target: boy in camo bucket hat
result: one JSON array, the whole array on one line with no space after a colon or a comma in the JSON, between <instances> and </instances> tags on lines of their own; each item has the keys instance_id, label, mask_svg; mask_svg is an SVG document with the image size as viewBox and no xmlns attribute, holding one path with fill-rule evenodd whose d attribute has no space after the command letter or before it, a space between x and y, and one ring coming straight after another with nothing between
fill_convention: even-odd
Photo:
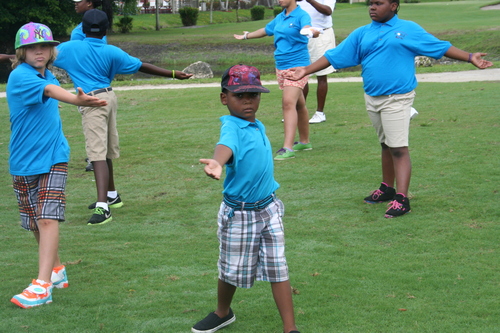
<instances>
[{"instance_id":1,"label":"boy in camo bucket hat","mask_svg":"<svg viewBox=\"0 0 500 333\"><path fill-rule=\"evenodd\" d=\"M58 253L59 237L59 223L65 220L65 193L69 156L69 145L64 135L58 107L59 101L81 106L103 106L107 103L96 97L86 95L79 87L77 95L68 92L60 87L58 81L47 68L56 58L55 46L60 42L54 41L52 32L46 25L30 22L19 29L15 42L16 54L12 64L13 70L9 77L6 90L12 131L9 146L9 166L13 181L13 188L17 197L21 220L21 226L25 229L33 232L39 246L39 266L37 278L20 294L14 296L10 301L22 308L27 308L52 303L52 288L68 288L68 280L65 268L61 263Z\"/></svg>"}]
</instances>

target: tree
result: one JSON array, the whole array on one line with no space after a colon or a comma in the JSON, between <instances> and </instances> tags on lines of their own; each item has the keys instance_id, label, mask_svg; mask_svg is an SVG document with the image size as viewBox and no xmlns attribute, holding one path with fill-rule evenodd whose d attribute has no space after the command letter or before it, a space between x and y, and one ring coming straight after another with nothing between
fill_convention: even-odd
<instances>
[{"instance_id":1,"label":"tree","mask_svg":"<svg viewBox=\"0 0 500 333\"><path fill-rule=\"evenodd\" d=\"M26 23L33 22L41 23L49 26L55 36L60 37L68 36L67 30L79 22L82 18L75 13L73 1L47 0L18 0L14 1L0 1L0 53L14 53L14 48L15 36L19 28Z\"/></svg>"}]
</instances>

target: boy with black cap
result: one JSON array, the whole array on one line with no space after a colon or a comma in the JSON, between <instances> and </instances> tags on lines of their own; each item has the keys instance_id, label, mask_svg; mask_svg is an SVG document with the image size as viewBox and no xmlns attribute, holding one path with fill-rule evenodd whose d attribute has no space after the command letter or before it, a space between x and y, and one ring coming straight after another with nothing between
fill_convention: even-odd
<instances>
[{"instance_id":1,"label":"boy with black cap","mask_svg":"<svg viewBox=\"0 0 500 333\"><path fill-rule=\"evenodd\" d=\"M264 126L255 116L259 106L261 93L269 93L261 84L259 71L254 67L242 65L235 65L228 69L222 77L220 100L222 104L227 106L230 114L220 118L222 123L220 137L215 149L213 159L199 159L205 165L204 170L207 175L217 180L221 177L223 166L226 165L226 175L223 192L224 196L218 215L218 238L220 243L218 293L218 304L216 310L192 327L192 332L214 332L236 320L230 306L237 287L250 288L256 279L271 282L273 295L282 319L285 333L297 333L294 316L292 296L284 250L284 232L282 220L284 209L283 203L273 193L280 187L274 178L274 169L271 145L266 135Z\"/></svg>"},{"instance_id":2,"label":"boy with black cap","mask_svg":"<svg viewBox=\"0 0 500 333\"><path fill-rule=\"evenodd\" d=\"M93 164L97 190L97 202L90 205L88 209L93 209L93 214L87 224L92 225L103 224L112 220L110 208L118 208L124 205L115 188L113 173L113 165L112 160L119 157L119 143L116 125L117 99L110 84L116 74L132 74L139 71L154 75L180 79L187 79L193 75L179 71L163 69L148 63L144 63L115 46L106 44L102 39L105 35L109 24L107 16L104 12L96 9L92 9L84 13L82 24L83 31L87 37L83 40L74 40L59 45L57 58L54 65L67 71L75 86L81 87L87 95L98 96L108 102L106 107L93 108L89 107L81 108L83 130L85 135L87 156Z\"/></svg>"}]
</instances>

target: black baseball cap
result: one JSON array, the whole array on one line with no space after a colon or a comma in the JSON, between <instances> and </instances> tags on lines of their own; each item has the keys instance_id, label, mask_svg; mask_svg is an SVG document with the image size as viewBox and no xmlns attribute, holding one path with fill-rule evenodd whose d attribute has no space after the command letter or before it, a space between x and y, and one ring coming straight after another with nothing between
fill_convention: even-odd
<instances>
[{"instance_id":1,"label":"black baseball cap","mask_svg":"<svg viewBox=\"0 0 500 333\"><path fill-rule=\"evenodd\" d=\"M109 24L108 18L105 12L97 9L93 9L86 11L83 17L82 24L82 29L84 33L104 34L108 28Z\"/></svg>"},{"instance_id":2,"label":"black baseball cap","mask_svg":"<svg viewBox=\"0 0 500 333\"><path fill-rule=\"evenodd\" d=\"M222 76L221 88L236 93L250 92L254 92L269 93L270 91L266 88L262 86L260 78L260 73L256 67L250 66L239 64L240 65L235 65L227 69Z\"/></svg>"}]
</instances>

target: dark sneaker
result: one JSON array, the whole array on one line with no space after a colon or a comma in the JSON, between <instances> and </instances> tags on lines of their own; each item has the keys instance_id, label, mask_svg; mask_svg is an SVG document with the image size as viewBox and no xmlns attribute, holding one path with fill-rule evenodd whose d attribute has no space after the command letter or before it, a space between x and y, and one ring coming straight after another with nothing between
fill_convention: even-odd
<instances>
[{"instance_id":1,"label":"dark sneaker","mask_svg":"<svg viewBox=\"0 0 500 333\"><path fill-rule=\"evenodd\" d=\"M197 333L212 333L230 324L236 320L236 318L231 308L227 317L221 318L213 312L207 315L204 319L200 321L192 327L192 332Z\"/></svg>"},{"instance_id":2,"label":"dark sneaker","mask_svg":"<svg viewBox=\"0 0 500 333\"><path fill-rule=\"evenodd\" d=\"M92 162L91 163L87 157L85 160L87 163L87 167L86 165L85 171L92 171L94 170Z\"/></svg>"},{"instance_id":3,"label":"dark sneaker","mask_svg":"<svg viewBox=\"0 0 500 333\"><path fill-rule=\"evenodd\" d=\"M123 206L123 203L119 195L117 195L117 197L113 199L114 198L107 197L107 203L109 207L114 209L119 208ZM96 207L96 203L94 202L88 206L88 209L93 209Z\"/></svg>"},{"instance_id":4,"label":"dark sneaker","mask_svg":"<svg viewBox=\"0 0 500 333\"><path fill-rule=\"evenodd\" d=\"M364 201L367 203L372 204L390 201L394 199L396 192L394 188L390 187L388 187L386 183L381 183L381 184L380 188L372 192L368 197L364 198Z\"/></svg>"},{"instance_id":5,"label":"dark sneaker","mask_svg":"<svg viewBox=\"0 0 500 333\"><path fill-rule=\"evenodd\" d=\"M94 213L87 223L87 225L93 225L104 224L111 221L112 219L111 212L101 207L97 207L95 208L94 209Z\"/></svg>"},{"instance_id":6,"label":"dark sneaker","mask_svg":"<svg viewBox=\"0 0 500 333\"><path fill-rule=\"evenodd\" d=\"M411 212L409 201L407 197L402 194L396 194L393 201L388 204L388 209L385 214L385 218L391 218L398 217Z\"/></svg>"}]
</instances>

